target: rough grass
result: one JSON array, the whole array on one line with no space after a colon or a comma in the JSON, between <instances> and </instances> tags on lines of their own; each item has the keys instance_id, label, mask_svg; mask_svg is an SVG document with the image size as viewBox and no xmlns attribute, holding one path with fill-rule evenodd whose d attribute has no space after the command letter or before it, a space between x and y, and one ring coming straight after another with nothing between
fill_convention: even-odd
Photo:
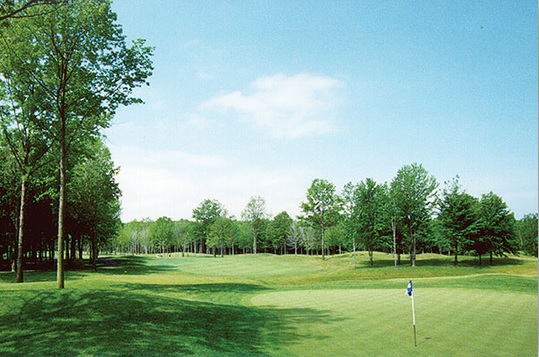
<instances>
[{"instance_id":1,"label":"rough grass","mask_svg":"<svg viewBox=\"0 0 539 357\"><path fill-rule=\"evenodd\" d=\"M496 259L494 265L478 266L476 258L463 257L459 267L452 267L452 257L425 255L418 257L417 267L402 266L395 269L390 255L376 253L374 268L368 267L366 253L360 253L356 270L350 255L336 256L323 261L319 258L300 256L248 255L220 258L198 256L162 258L148 257L112 257L104 262L97 273L86 271L71 271L66 274L66 290L56 290L55 272L27 272L25 284L14 284L15 276L11 273L0 273L0 356L125 356L220 355L339 356L373 355L465 356L476 355L537 356L537 259L522 257ZM411 320L411 299L404 294L408 279L413 279L416 307L418 346L414 347Z\"/></svg>"}]
</instances>

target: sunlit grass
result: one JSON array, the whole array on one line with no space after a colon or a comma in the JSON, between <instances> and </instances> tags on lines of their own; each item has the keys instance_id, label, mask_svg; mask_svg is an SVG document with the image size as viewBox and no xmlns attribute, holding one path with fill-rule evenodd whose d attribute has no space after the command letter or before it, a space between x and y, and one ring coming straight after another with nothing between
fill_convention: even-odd
<instances>
[{"instance_id":1,"label":"sunlit grass","mask_svg":"<svg viewBox=\"0 0 539 357\"><path fill-rule=\"evenodd\" d=\"M328 257L324 262L320 257L259 255L228 256L223 258L210 256L132 257L111 256L97 271L67 271L65 290L56 289L55 272L27 272L25 284L14 284L14 273L0 273L2 300L0 307L0 355L80 356L239 355L325 356L332 355L418 355L431 356L504 355L537 356L537 258L522 257L497 258L493 266L477 264L477 257L462 257L459 267L453 267L451 256L420 255L415 269L405 264L395 269L391 255L376 252L374 268L368 266L368 256L363 252L358 255L358 266L354 269L352 256L348 255ZM416 310L418 325L418 346L414 348L411 321L411 300L404 294L408 279L414 279Z\"/></svg>"}]
</instances>

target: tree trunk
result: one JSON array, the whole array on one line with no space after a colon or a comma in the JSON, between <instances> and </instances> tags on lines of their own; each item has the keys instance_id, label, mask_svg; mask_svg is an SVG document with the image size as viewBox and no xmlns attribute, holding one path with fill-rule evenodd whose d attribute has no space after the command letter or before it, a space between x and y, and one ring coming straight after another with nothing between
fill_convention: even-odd
<instances>
[{"instance_id":1,"label":"tree trunk","mask_svg":"<svg viewBox=\"0 0 539 357\"><path fill-rule=\"evenodd\" d=\"M322 260L325 260L325 228L322 224L321 230L322 234Z\"/></svg>"},{"instance_id":2,"label":"tree trunk","mask_svg":"<svg viewBox=\"0 0 539 357\"><path fill-rule=\"evenodd\" d=\"M21 191L20 204L19 221L18 238L17 261L17 274L16 283L23 283L24 280L23 275L23 265L24 253L23 249L24 235L24 225L25 211L26 189L26 176L27 175L23 174L21 180Z\"/></svg>"},{"instance_id":3,"label":"tree trunk","mask_svg":"<svg viewBox=\"0 0 539 357\"><path fill-rule=\"evenodd\" d=\"M393 256L395 267L396 269L397 267L397 261L396 254L397 256L396 247L396 223L393 219L392 223L393 241Z\"/></svg>"},{"instance_id":4,"label":"tree trunk","mask_svg":"<svg viewBox=\"0 0 539 357\"><path fill-rule=\"evenodd\" d=\"M60 289L64 289L64 224L66 193L66 173L67 169L66 166L67 162L66 157L66 137L65 118L62 118L60 130L60 178L59 197L58 220L58 235L57 258L57 287Z\"/></svg>"},{"instance_id":5,"label":"tree trunk","mask_svg":"<svg viewBox=\"0 0 539 357\"><path fill-rule=\"evenodd\" d=\"M369 263L372 268L373 266L373 250L369 249L368 251L369 257Z\"/></svg>"},{"instance_id":6,"label":"tree trunk","mask_svg":"<svg viewBox=\"0 0 539 357\"><path fill-rule=\"evenodd\" d=\"M257 238L256 231L253 236L254 236L253 241L253 254L257 254Z\"/></svg>"},{"instance_id":7,"label":"tree trunk","mask_svg":"<svg viewBox=\"0 0 539 357\"><path fill-rule=\"evenodd\" d=\"M354 264L354 270L357 266L357 262L356 249L356 241L354 236L353 241L353 248Z\"/></svg>"},{"instance_id":8,"label":"tree trunk","mask_svg":"<svg viewBox=\"0 0 539 357\"><path fill-rule=\"evenodd\" d=\"M413 235L413 231L411 228L410 232L412 240L412 244L411 259L411 264L414 268L415 267L416 259L416 238L414 234Z\"/></svg>"}]
</instances>

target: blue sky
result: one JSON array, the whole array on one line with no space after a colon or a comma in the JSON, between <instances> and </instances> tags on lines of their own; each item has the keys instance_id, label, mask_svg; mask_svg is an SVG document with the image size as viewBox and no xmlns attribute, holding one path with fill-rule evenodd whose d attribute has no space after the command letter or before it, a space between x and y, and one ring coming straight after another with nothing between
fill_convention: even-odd
<instances>
[{"instance_id":1,"label":"blue sky","mask_svg":"<svg viewBox=\"0 0 539 357\"><path fill-rule=\"evenodd\" d=\"M160 217L191 218L192 209L206 198L218 199L233 215L239 216L251 196L263 196L269 212L274 215L284 210L293 216L299 213L299 206L314 177L332 181L340 192L345 183L361 181L368 177L380 182L391 181L400 167L414 162L421 163L441 184L459 174L462 186L475 197L491 191L501 196L518 218L537 210L538 172L537 3L533 1L367 1L351 0L237 1L116 0L113 6L128 38L145 38L155 49L154 70L150 86L136 91L146 103L120 109L106 135L115 163L122 168L118 180L123 191L123 220Z\"/></svg>"}]
</instances>

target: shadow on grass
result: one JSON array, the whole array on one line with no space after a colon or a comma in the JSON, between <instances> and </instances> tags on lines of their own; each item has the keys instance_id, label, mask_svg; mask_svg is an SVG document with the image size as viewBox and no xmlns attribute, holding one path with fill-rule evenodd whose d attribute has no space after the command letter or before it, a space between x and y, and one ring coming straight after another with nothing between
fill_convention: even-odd
<instances>
[{"instance_id":1,"label":"shadow on grass","mask_svg":"<svg viewBox=\"0 0 539 357\"><path fill-rule=\"evenodd\" d=\"M98 259L97 268L98 272L103 273L138 275L143 275L156 273L173 271L178 269L178 266L169 261L167 265L167 258L162 259L163 264L149 264L149 262L156 262L157 260L151 258L138 256L114 256L112 257L105 257Z\"/></svg>"},{"instance_id":2,"label":"shadow on grass","mask_svg":"<svg viewBox=\"0 0 539 357\"><path fill-rule=\"evenodd\" d=\"M174 298L156 294L155 286L133 284L130 290L110 290L90 291L86 290L34 292L26 292L21 303L17 302L18 306L0 317L0 353L4 356L35 355L73 356L78 355L123 356L217 355L227 354L242 355L264 355L274 347L293 344L305 338L324 338L324 336L306 336L303 327L308 324L320 324L339 320L327 312L304 308L286 309L276 309L269 307L249 307L238 305L222 304ZM207 293L225 290L243 293L257 291L258 286L235 284L221 286L211 284L196 286L187 286L187 291ZM163 291L167 287L158 286Z\"/></svg>"},{"instance_id":3,"label":"shadow on grass","mask_svg":"<svg viewBox=\"0 0 539 357\"><path fill-rule=\"evenodd\" d=\"M99 258L97 262L97 273L109 274L142 275L167 272L177 270L178 266L169 261L168 264L150 264L151 258L136 256L118 256L116 257L107 257ZM34 270L31 265L25 268L24 277L24 282L51 282L56 281L56 262L51 268ZM65 274L67 280L76 280L91 274L96 274L88 260L76 262L77 264L68 263ZM6 271L0 273L0 282L7 283L15 283L17 273Z\"/></svg>"}]
</instances>

